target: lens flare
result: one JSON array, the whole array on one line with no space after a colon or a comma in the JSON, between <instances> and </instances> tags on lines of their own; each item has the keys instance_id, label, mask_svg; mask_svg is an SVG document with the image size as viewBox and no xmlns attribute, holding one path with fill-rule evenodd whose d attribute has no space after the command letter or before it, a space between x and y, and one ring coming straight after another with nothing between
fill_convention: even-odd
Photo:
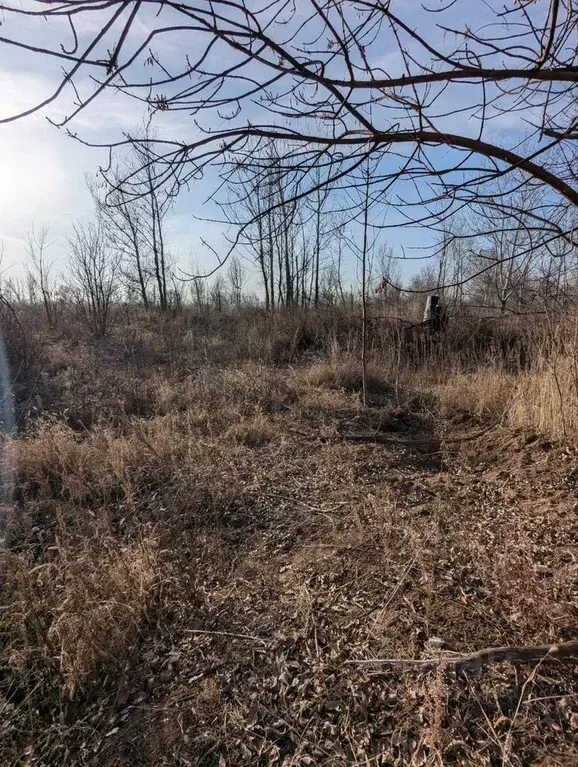
<instances>
[{"instance_id":1,"label":"lens flare","mask_svg":"<svg viewBox=\"0 0 578 767\"><path fill-rule=\"evenodd\" d=\"M4 342L0 335L0 533L4 532L13 497L14 476L13 465L13 452L11 439L14 429L14 398L9 365Z\"/></svg>"}]
</instances>

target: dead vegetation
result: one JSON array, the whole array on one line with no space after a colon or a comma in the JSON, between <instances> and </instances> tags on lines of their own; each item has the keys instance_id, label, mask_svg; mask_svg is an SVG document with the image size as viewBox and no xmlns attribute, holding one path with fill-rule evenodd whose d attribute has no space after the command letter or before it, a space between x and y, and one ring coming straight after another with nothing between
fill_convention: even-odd
<instances>
[{"instance_id":1,"label":"dead vegetation","mask_svg":"<svg viewBox=\"0 0 578 767\"><path fill-rule=\"evenodd\" d=\"M95 343L78 332L40 338L29 328L27 365L17 366L26 349L8 341L16 380L18 431L2 454L7 474L12 471L12 502L5 505L0 632L0 763L8 765L154 766L159 765L574 765L578 756L578 705L575 667L550 656L525 667L505 662L454 674L367 667L349 662L377 658L417 659L469 655L488 647L558 643L578 639L576 526L575 383L568 346L555 358L535 355L531 366L514 369L522 342L511 328L501 352L495 343L454 340L398 354L388 343L387 328L373 330L369 408L360 406L360 377L353 360L357 330L342 317L277 315L272 326L250 312L239 317L161 319L134 316L108 340ZM398 439L398 444L378 444L375 435ZM558 386L564 392L563 409L556 408ZM367 442L348 442L351 434L367 435Z\"/></svg>"}]
</instances>

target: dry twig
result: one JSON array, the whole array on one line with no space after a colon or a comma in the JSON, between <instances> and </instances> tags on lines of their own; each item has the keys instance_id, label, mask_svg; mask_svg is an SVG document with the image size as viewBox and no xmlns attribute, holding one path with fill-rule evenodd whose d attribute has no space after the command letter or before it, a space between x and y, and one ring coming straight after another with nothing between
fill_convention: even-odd
<instances>
[{"instance_id":1,"label":"dry twig","mask_svg":"<svg viewBox=\"0 0 578 767\"><path fill-rule=\"evenodd\" d=\"M432 671L442 666L447 670L457 673L468 670L476 669L488 664L504 662L517 663L535 663L543 661L549 658L569 662L578 662L578 641L570 641L564 643L548 645L497 647L484 649L470 655L455 657L441 657L434 659L384 659L350 660L345 663L366 666L390 666L393 670L414 669L424 671Z\"/></svg>"}]
</instances>

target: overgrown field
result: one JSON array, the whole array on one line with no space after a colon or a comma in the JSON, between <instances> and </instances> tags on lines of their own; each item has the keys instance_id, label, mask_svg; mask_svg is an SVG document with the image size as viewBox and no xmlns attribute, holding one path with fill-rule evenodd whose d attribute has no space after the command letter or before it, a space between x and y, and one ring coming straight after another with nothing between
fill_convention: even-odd
<instances>
[{"instance_id":1,"label":"overgrown field","mask_svg":"<svg viewBox=\"0 0 578 767\"><path fill-rule=\"evenodd\" d=\"M359 326L346 314L275 314L246 311L236 315L125 315L108 339L94 341L71 322L47 333L33 312L5 333L12 372L17 431L3 442L4 489L0 642L0 764L27 767L77 765L113 767L280 765L575 765L578 761L578 678L575 665L549 658L530 665L495 663L458 674L386 665L368 666L352 662L374 658L415 659L468 654L488 647L556 643L578 639L577 407L573 320L558 326L464 321L448 337L432 340L375 322L370 337L369 406L360 404Z\"/></svg>"}]
</instances>

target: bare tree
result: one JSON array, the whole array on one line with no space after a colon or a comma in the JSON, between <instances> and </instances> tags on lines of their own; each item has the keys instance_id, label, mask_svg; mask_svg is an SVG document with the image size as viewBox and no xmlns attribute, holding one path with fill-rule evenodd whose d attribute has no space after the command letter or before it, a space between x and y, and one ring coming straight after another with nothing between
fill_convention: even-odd
<instances>
[{"instance_id":1,"label":"bare tree","mask_svg":"<svg viewBox=\"0 0 578 767\"><path fill-rule=\"evenodd\" d=\"M18 282L10 278L4 281L4 270L2 269L4 258L4 242L0 239L0 314L4 315L4 309L6 309L14 322L21 329L20 323L16 311L15 306L21 301L21 291ZM4 353L0 347L0 349L0 356ZM4 369L7 369L5 362L4 363Z\"/></svg>"},{"instance_id":2,"label":"bare tree","mask_svg":"<svg viewBox=\"0 0 578 767\"><path fill-rule=\"evenodd\" d=\"M269 147L259 158L260 172L249 171L240 166L228 178L229 199L221 206L228 222L239 225L241 229L240 234L234 241L241 245L258 267L263 283L266 307L273 309L278 305L291 306L306 302L309 294L310 259L307 252L303 217L295 194L296 184L291 164L286 164L275 147Z\"/></svg>"},{"instance_id":3,"label":"bare tree","mask_svg":"<svg viewBox=\"0 0 578 767\"><path fill-rule=\"evenodd\" d=\"M475 240L475 248L471 254L470 268L475 277L472 282L470 293L477 293L479 302L491 308L497 308L502 315L507 310L521 311L529 301L528 290L533 268L537 261L539 252L549 238L542 224L525 211L538 211L542 209L541 190L538 186L523 184L520 188L508 194L508 208L495 207L490 199L484 206L477 205L470 217L472 232L482 232ZM495 182L493 188L497 196L505 197L501 182Z\"/></svg>"},{"instance_id":4,"label":"bare tree","mask_svg":"<svg viewBox=\"0 0 578 767\"><path fill-rule=\"evenodd\" d=\"M269 206L267 200L268 185L263 177L247 171L240 166L228 179L228 200L221 206L227 222L240 226L241 230L237 237L237 244L257 266L263 287L266 309L275 308L275 270L273 250L273 239L269 233L270 217L262 215Z\"/></svg>"},{"instance_id":5,"label":"bare tree","mask_svg":"<svg viewBox=\"0 0 578 767\"><path fill-rule=\"evenodd\" d=\"M367 376L367 342L368 320L367 304L368 282L368 262L370 247L369 217L370 203L369 195L370 191L370 171L368 166L365 167L365 199L363 205L363 228L361 254L361 290L362 312L362 344L361 351L362 373L362 390L363 404L368 405Z\"/></svg>"},{"instance_id":6,"label":"bare tree","mask_svg":"<svg viewBox=\"0 0 578 767\"><path fill-rule=\"evenodd\" d=\"M470 273L475 269L471 256L471 248L468 244L470 239L470 230L467 222L462 218L458 217L443 226L439 236L436 260L437 260L438 284L445 308L454 311L463 305L465 299L464 286L468 281Z\"/></svg>"},{"instance_id":7,"label":"bare tree","mask_svg":"<svg viewBox=\"0 0 578 767\"><path fill-rule=\"evenodd\" d=\"M295 170L294 184L282 187L289 194L272 196L267 208L293 214L296 203L319 190L318 169L324 186L354 184L353 175L370 156L376 165L371 180L373 202L397 201L386 226L417 225L438 229L449 217L488 198L488 184L498 177L505 181L505 194L493 198L494 208L510 209L509 193L520 184L538 183L548 189L547 202L534 214L550 237L574 245L578 187L573 161L578 133L578 117L575 107L578 78L578 16L574 0L535 2L488 0L482 5L466 0L417 4L393 0L363 0L359 3L315 2L305 10L284 0L258 0L250 4L216 0L210 4L157 2L152 15L149 3L87 0L35 0L3 7L5 27L14 31L0 43L25 55L58 59L67 69L49 97L5 121L28 115L72 94L76 100L59 124L73 126L76 116L108 87L140 101L152 114L183 111L195 116L196 134L167 139L120 136L115 145L141 145L143 174L129 175L123 185L134 197L173 178L188 182L200 176L209 164L217 167L223 180L240 165L259 176L268 172L262 165L263 150L273 151ZM294 254L289 247L281 252L281 273L273 280L285 303L292 303L294 284L286 266ZM50 17L70 23L54 26L63 36L43 45L35 25ZM166 66L151 49L152 41L188 53ZM162 248L157 240L157 291L163 303ZM83 46L67 47L69 30ZM284 232L268 227L268 237Z\"/></svg>"},{"instance_id":8,"label":"bare tree","mask_svg":"<svg viewBox=\"0 0 578 767\"><path fill-rule=\"evenodd\" d=\"M8 277L3 286L3 293L7 301L9 301L12 306L16 306L24 304L26 300L27 286L26 282L13 277Z\"/></svg>"},{"instance_id":9,"label":"bare tree","mask_svg":"<svg viewBox=\"0 0 578 767\"><path fill-rule=\"evenodd\" d=\"M358 260L361 291L361 354L362 388L362 400L364 405L368 405L367 367L368 355L368 330L369 288L371 280L373 250L375 243L375 238L370 220L372 201L370 192L371 182L371 166L368 159L364 165L361 174L364 184L364 188L358 188L360 199L361 214L360 219L360 244L353 242L354 252Z\"/></svg>"},{"instance_id":10,"label":"bare tree","mask_svg":"<svg viewBox=\"0 0 578 767\"><path fill-rule=\"evenodd\" d=\"M151 145L152 140L150 131L146 129L139 132L140 141L132 145L127 156L119 157L106 173L101 174L99 183L89 180L89 187L108 238L122 254L122 273L129 293L137 293L145 309L151 308L153 292L161 312L169 309L170 295L176 295L171 287L172 281L171 264L167 253L165 232L166 220L181 186L177 179L170 179L162 183L157 183L159 167ZM122 178L130 176L139 187L139 194L131 193L122 183Z\"/></svg>"},{"instance_id":11,"label":"bare tree","mask_svg":"<svg viewBox=\"0 0 578 767\"><path fill-rule=\"evenodd\" d=\"M85 220L75 224L68 243L70 257L69 261L70 281L77 308L91 332L99 336L105 336L114 317L114 302L118 287L118 272L120 257L110 246L107 241L101 221Z\"/></svg>"},{"instance_id":12,"label":"bare tree","mask_svg":"<svg viewBox=\"0 0 578 767\"><path fill-rule=\"evenodd\" d=\"M150 308L149 286L151 271L148 262L148 252L144 234L144 212L141 200L129 197L120 184L123 173L129 172L129 166L116 166L108 181L86 180L110 244L122 255L121 272L129 297L136 295L146 310Z\"/></svg>"},{"instance_id":13,"label":"bare tree","mask_svg":"<svg viewBox=\"0 0 578 767\"><path fill-rule=\"evenodd\" d=\"M541 249L537 256L534 280L533 291L540 307L552 313L569 310L576 307L578 303L578 247L572 253L568 253L561 243L557 241Z\"/></svg>"},{"instance_id":14,"label":"bare tree","mask_svg":"<svg viewBox=\"0 0 578 767\"><path fill-rule=\"evenodd\" d=\"M27 270L25 278L27 302L31 305L35 305L38 299L38 289L37 282L34 276L30 270Z\"/></svg>"},{"instance_id":15,"label":"bare tree","mask_svg":"<svg viewBox=\"0 0 578 767\"><path fill-rule=\"evenodd\" d=\"M54 326L56 312L54 298L55 283L53 277L53 263L47 255L47 250L54 244L49 235L49 228L45 225L37 229L34 223L31 223L25 237L25 247L29 260L27 275L30 296L36 295L36 290L39 291L44 309L47 322L50 327Z\"/></svg>"},{"instance_id":16,"label":"bare tree","mask_svg":"<svg viewBox=\"0 0 578 767\"><path fill-rule=\"evenodd\" d=\"M207 278L200 277L190 282L190 291L193 302L199 312L206 310L208 306L207 287ZM200 270L197 264L193 264L193 271L199 272Z\"/></svg>"},{"instance_id":17,"label":"bare tree","mask_svg":"<svg viewBox=\"0 0 578 767\"><path fill-rule=\"evenodd\" d=\"M273 146L267 154L268 166L266 180L267 207L266 212L267 239L271 275L277 274L273 285L272 297L277 290L277 303L290 308L298 303L297 232L300 226L300 221L293 170L281 157L277 147Z\"/></svg>"},{"instance_id":18,"label":"bare tree","mask_svg":"<svg viewBox=\"0 0 578 767\"><path fill-rule=\"evenodd\" d=\"M330 187L326 186L319 166L315 168L313 182L316 190L309 196L308 203L313 215L314 246L313 253L312 276L313 288L312 293L314 306L318 307L320 299L320 285L322 261L322 253L328 243L331 233L330 228L326 223L331 220L325 216L325 209L330 191Z\"/></svg>"},{"instance_id":19,"label":"bare tree","mask_svg":"<svg viewBox=\"0 0 578 767\"><path fill-rule=\"evenodd\" d=\"M214 309L220 313L225 309L225 283L223 277L218 273L213 279L209 289L210 300Z\"/></svg>"},{"instance_id":20,"label":"bare tree","mask_svg":"<svg viewBox=\"0 0 578 767\"><path fill-rule=\"evenodd\" d=\"M163 189L155 184L155 172L150 148L147 142L139 150L142 158L145 195L143 199L147 210L147 218L146 239L152 255L153 274L160 310L165 312L169 308L168 287L169 267L165 245L164 228L164 220L173 202L172 190L161 197L159 192Z\"/></svg>"},{"instance_id":21,"label":"bare tree","mask_svg":"<svg viewBox=\"0 0 578 767\"><path fill-rule=\"evenodd\" d=\"M431 263L424 266L409 279L409 292L422 293L437 292L439 288L438 278L439 276L439 272L436 268L435 264Z\"/></svg>"},{"instance_id":22,"label":"bare tree","mask_svg":"<svg viewBox=\"0 0 578 767\"><path fill-rule=\"evenodd\" d=\"M401 268L399 260L396 257L392 248L385 243L380 246L377 255L377 259L376 270L379 280L375 290L381 297L385 309L398 303L401 293L398 287L401 283Z\"/></svg>"},{"instance_id":23,"label":"bare tree","mask_svg":"<svg viewBox=\"0 0 578 767\"><path fill-rule=\"evenodd\" d=\"M243 291L246 281L246 272L238 256L234 255L229 259L229 263L227 273L228 282L230 287L231 301L234 305L238 307L241 305L243 296Z\"/></svg>"},{"instance_id":24,"label":"bare tree","mask_svg":"<svg viewBox=\"0 0 578 767\"><path fill-rule=\"evenodd\" d=\"M343 283L343 257L346 244L346 236L345 234L346 226L343 220L338 220L334 227L335 239L334 237L335 247L334 270L336 288L341 302L345 304L345 297Z\"/></svg>"}]
</instances>

